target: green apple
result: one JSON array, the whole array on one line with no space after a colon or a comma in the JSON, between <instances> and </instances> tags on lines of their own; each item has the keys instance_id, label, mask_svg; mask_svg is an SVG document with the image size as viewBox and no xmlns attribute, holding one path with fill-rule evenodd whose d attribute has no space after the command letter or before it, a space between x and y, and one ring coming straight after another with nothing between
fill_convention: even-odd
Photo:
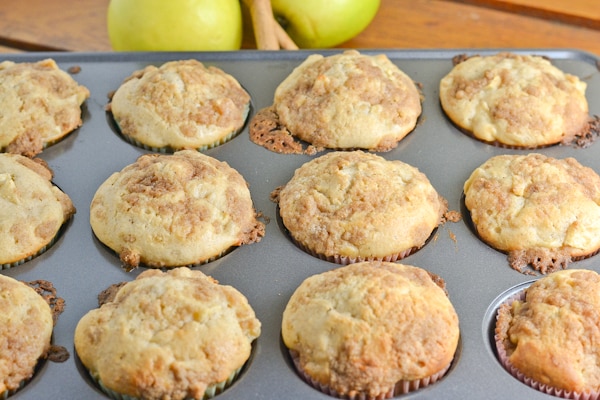
<instances>
[{"instance_id":1,"label":"green apple","mask_svg":"<svg viewBox=\"0 0 600 400\"><path fill-rule=\"evenodd\" d=\"M107 25L110 42L114 50L121 51L170 51L237 50L241 47L242 35L242 14L239 0L110 0L107 13Z\"/></svg>"},{"instance_id":2,"label":"green apple","mask_svg":"<svg viewBox=\"0 0 600 400\"><path fill-rule=\"evenodd\" d=\"M296 44L302 48L324 48L333 47L352 38L365 29L373 19L379 8L380 0L271 0L273 12L276 18Z\"/></svg>"}]
</instances>

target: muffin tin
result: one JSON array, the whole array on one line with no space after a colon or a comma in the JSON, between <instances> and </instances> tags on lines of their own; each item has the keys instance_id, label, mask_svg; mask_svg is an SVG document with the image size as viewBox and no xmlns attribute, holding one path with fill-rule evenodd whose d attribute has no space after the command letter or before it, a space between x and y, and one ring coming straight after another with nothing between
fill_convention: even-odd
<instances>
[{"instance_id":1,"label":"muffin tin","mask_svg":"<svg viewBox=\"0 0 600 400\"><path fill-rule=\"evenodd\" d=\"M69 350L70 358L62 363L44 362L30 382L11 399L100 399L107 398L91 382L76 357L73 345L73 332L78 321L90 309L97 307L97 294L111 284L134 279L144 268L128 272L121 268L118 257L95 239L89 224L89 206L96 189L112 173L135 161L137 157L148 152L126 142L116 133L105 109L109 96L131 72L150 64L158 65L171 60L194 58L219 67L236 77L252 96L252 116L258 109L271 105L275 87L313 51L277 52L241 51L221 53L39 53L5 55L5 59L21 62L53 57L62 69L71 70L75 79L90 89L92 95L83 106L83 126L41 154L55 172L53 181L69 195L78 211L55 244L43 254L19 266L0 272L24 281L43 279L53 282L66 306L55 327L53 342ZM277 217L276 205L269 198L271 191L288 181L296 168L316 156L276 154L249 141L247 127L236 138L206 153L235 167L249 183L256 209L263 213L267 222L266 235L261 242L240 247L217 261L196 268L244 293L264 326L250 361L238 380L217 399L330 399L301 380L295 372L280 339L281 315L291 294L306 277L339 266L315 258L303 252L290 241ZM527 387L505 371L496 358L492 336L496 309L501 301L536 278L511 270L505 255L481 243L465 221L442 225L427 245L401 262L432 271L443 278L460 320L461 340L453 366L441 381L400 398L415 399L436 398L453 399L476 398L498 399L513 398L543 399L552 397ZM423 112L418 125L393 151L379 154L388 159L399 159L417 167L426 174L437 191L447 199L451 210L461 211L462 185L474 169L490 157L499 154L522 154L530 151L497 148L477 141L460 132L443 114L438 99L438 82L452 67L452 57L461 54L493 54L501 50L548 56L556 66L586 81L590 115L600 114L600 58L575 50L517 49L454 50L362 50L366 54L384 53L423 88ZM571 156L600 173L600 142L585 148L554 146L537 151L558 158ZM600 256L572 263L570 267L600 270ZM342 50L326 50L318 52L329 56Z\"/></svg>"}]
</instances>

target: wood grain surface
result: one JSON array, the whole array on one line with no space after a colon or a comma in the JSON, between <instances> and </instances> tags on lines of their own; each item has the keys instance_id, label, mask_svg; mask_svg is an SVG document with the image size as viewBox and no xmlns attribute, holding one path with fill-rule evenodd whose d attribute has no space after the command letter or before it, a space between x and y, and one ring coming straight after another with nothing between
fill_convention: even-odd
<instances>
[{"instance_id":1,"label":"wood grain surface","mask_svg":"<svg viewBox=\"0 0 600 400\"><path fill-rule=\"evenodd\" d=\"M473 0L454 1L433 0L381 0L381 6L374 20L364 32L338 47L351 48L386 48L409 49L444 48L561 48L578 49L600 55L600 2L596 0ZM0 4L0 52L39 51L111 51L106 24L106 11L110 0L2 0ZM243 45L244 49L256 48L251 28L246 24Z\"/></svg>"}]
</instances>

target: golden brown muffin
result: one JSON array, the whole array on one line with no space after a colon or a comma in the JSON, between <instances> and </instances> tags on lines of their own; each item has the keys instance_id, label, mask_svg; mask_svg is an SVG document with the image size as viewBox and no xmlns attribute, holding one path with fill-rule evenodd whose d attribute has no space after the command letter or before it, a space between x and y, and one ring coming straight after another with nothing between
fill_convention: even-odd
<instances>
[{"instance_id":1,"label":"golden brown muffin","mask_svg":"<svg viewBox=\"0 0 600 400\"><path fill-rule=\"evenodd\" d=\"M97 381L103 390L114 398L125 396L149 400L156 399L202 399L205 394L214 394L215 387L220 387L235 378L250 356L252 343L260 334L260 324L246 298L233 287L223 285L199 271L194 271L187 268L177 268L164 273L158 270L146 270L134 280L122 286L112 300L83 316L77 325L74 338L76 352L93 379Z\"/></svg>"},{"instance_id":2,"label":"golden brown muffin","mask_svg":"<svg viewBox=\"0 0 600 400\"><path fill-rule=\"evenodd\" d=\"M56 142L77 128L82 124L81 113L81 106L90 95L89 90L75 81L71 76L57 66L54 60L47 59L33 63L15 63L11 61L0 62L0 151L24 155L30 157L40 153L46 147Z\"/></svg>"},{"instance_id":3,"label":"golden brown muffin","mask_svg":"<svg viewBox=\"0 0 600 400\"><path fill-rule=\"evenodd\" d=\"M120 130L126 139L145 148L153 150L169 150L192 149L203 150L226 142L237 134L243 126L249 113L250 97L235 78L216 67L206 67L196 59L167 62L159 67L151 65L135 72L123 82L113 95L109 107Z\"/></svg>"},{"instance_id":4,"label":"golden brown muffin","mask_svg":"<svg viewBox=\"0 0 600 400\"><path fill-rule=\"evenodd\" d=\"M218 257L234 247L259 241L264 234L264 224L258 221L247 184L241 174L227 164L193 150L183 150L170 155L148 154L110 176L97 190L91 203L90 216L91 227L99 240L117 253L125 266L173 267L204 263Z\"/></svg>"},{"instance_id":5,"label":"golden brown muffin","mask_svg":"<svg viewBox=\"0 0 600 400\"><path fill-rule=\"evenodd\" d=\"M51 346L51 339L53 328L53 315L49 304L33 289L26 284L4 275L0 275L0 333L0 397L10 395L19 389L21 385L31 378L39 361L47 356Z\"/></svg>"},{"instance_id":6,"label":"golden brown muffin","mask_svg":"<svg viewBox=\"0 0 600 400\"><path fill-rule=\"evenodd\" d=\"M510 265L521 273L528 264L541 273L546 273L565 267L572 261L595 254L600 248L600 177L590 168L582 166L575 158L557 159L534 153L526 155L503 155L492 157L474 171L464 185L465 203L478 234L483 240L496 249L508 253Z\"/></svg>"},{"instance_id":7,"label":"golden brown muffin","mask_svg":"<svg viewBox=\"0 0 600 400\"><path fill-rule=\"evenodd\" d=\"M250 127L251 140L274 151L286 153L302 152L300 145L286 142L290 135L311 145L310 152L316 148L345 149L368 149L376 151L387 151L397 146L398 142L413 130L421 113L421 96L413 81L384 55L370 56L361 54L353 49L340 54L326 57L317 54L311 55L290 74L276 89L272 107L260 111L254 119Z\"/></svg>"},{"instance_id":8,"label":"golden brown muffin","mask_svg":"<svg viewBox=\"0 0 600 400\"><path fill-rule=\"evenodd\" d=\"M329 153L306 163L296 170L291 180L273 194L274 200L278 202L280 215L283 223L295 241L313 255L336 262L345 263L375 259L376 260L394 261L407 255L424 245L436 227L440 224L447 209L447 202L440 197L425 175L416 168L400 161L389 161L377 155L361 151L346 152L341 151Z\"/></svg>"},{"instance_id":9,"label":"golden brown muffin","mask_svg":"<svg viewBox=\"0 0 600 400\"><path fill-rule=\"evenodd\" d=\"M68 221L75 212L75 208L70 198L51 182L52 172L46 164L40 159L33 159L17 154L2 153L0 157L0 226L0 267L7 268L17 265L45 251L54 241L63 225Z\"/></svg>"},{"instance_id":10,"label":"golden brown muffin","mask_svg":"<svg viewBox=\"0 0 600 400\"><path fill-rule=\"evenodd\" d=\"M574 269L554 272L533 283L519 298L502 305L499 311L496 328L496 341L501 361L512 374L522 381L537 389L556 396L563 396L575 394L600 394L600 350L597 345L600 340L600 277L595 271Z\"/></svg>"},{"instance_id":11,"label":"golden brown muffin","mask_svg":"<svg viewBox=\"0 0 600 400\"><path fill-rule=\"evenodd\" d=\"M434 382L446 372L452 361L459 341L459 328L458 317L444 289L434 282L432 275L420 268L388 262L364 262L342 267L307 278L292 295L283 313L282 330L283 341L291 353L300 374L316 387L322 387L326 393L341 396L372 399L387 398Z\"/></svg>"},{"instance_id":12,"label":"golden brown muffin","mask_svg":"<svg viewBox=\"0 0 600 400\"><path fill-rule=\"evenodd\" d=\"M577 77L563 72L543 57L508 53L500 53L495 55L470 57L456 65L440 82L440 98L443 109L448 117L458 126L479 140L502 146L530 148L537 148L559 143L570 143L577 135L582 135L590 128L588 124L590 120L587 101L585 96L586 84Z\"/></svg>"}]
</instances>

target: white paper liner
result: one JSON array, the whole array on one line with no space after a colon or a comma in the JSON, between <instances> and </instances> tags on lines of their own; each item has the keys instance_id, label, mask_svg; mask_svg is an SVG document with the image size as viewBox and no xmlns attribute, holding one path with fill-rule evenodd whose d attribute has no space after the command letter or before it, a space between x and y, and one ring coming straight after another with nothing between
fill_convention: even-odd
<instances>
[{"instance_id":1,"label":"white paper liner","mask_svg":"<svg viewBox=\"0 0 600 400\"><path fill-rule=\"evenodd\" d=\"M421 379L413 380L402 380L397 382L393 388L386 392L375 396L370 396L366 393L361 392L353 394L343 394L339 393L328 386L320 383L312 378L302 370L299 361L299 357L295 356L293 351L289 351L297 372L309 385L323 393L336 398L348 400L383 400L392 398L399 395L410 393L428 386L435 383L445 375L452 364L451 362L441 370L430 376Z\"/></svg>"},{"instance_id":2,"label":"white paper liner","mask_svg":"<svg viewBox=\"0 0 600 400\"><path fill-rule=\"evenodd\" d=\"M600 391L584 392L577 392L556 388L539 382L526 376L517 369L510 361L503 343L501 336L500 328L496 327L494 338L499 360L501 364L510 374L521 382L532 388L544 393L554 396L566 399L581 400L600 400ZM522 301L525 299L526 289L525 289L511 296L500 305L496 318L497 321L501 311L502 305L509 305L514 301Z\"/></svg>"}]
</instances>

